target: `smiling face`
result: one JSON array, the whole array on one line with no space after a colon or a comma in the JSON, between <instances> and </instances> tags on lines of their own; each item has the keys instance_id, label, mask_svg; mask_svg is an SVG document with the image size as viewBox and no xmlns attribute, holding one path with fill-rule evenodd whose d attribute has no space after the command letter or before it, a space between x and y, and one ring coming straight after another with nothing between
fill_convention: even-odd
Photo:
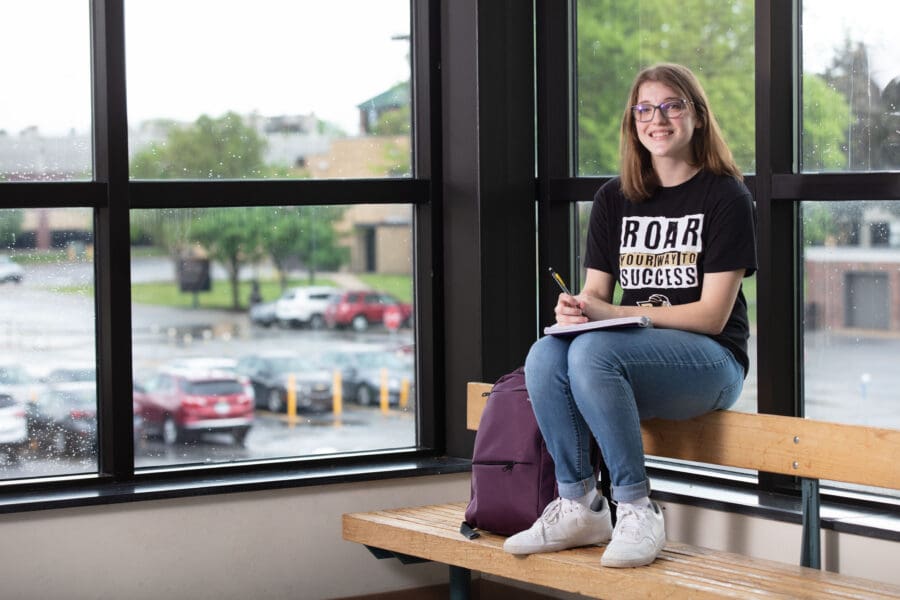
<instances>
[{"instance_id":1,"label":"smiling face","mask_svg":"<svg viewBox=\"0 0 900 600\"><path fill-rule=\"evenodd\" d=\"M666 118L660 109L655 110L652 120L647 122L634 122L639 141L649 152L655 166L659 167L663 163L683 162L689 164L694 163L691 141L694 131L699 124L689 103L687 108L679 118ZM678 99L684 96L672 88L658 81L646 81L640 85L637 96L637 103L657 106L667 101Z\"/></svg>"}]
</instances>

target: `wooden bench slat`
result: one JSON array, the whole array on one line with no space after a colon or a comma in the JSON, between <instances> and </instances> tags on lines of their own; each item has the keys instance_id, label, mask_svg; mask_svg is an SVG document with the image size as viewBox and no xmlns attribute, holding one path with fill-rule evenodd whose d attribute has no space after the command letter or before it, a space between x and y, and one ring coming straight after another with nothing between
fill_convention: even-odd
<instances>
[{"instance_id":1,"label":"wooden bench slat","mask_svg":"<svg viewBox=\"0 0 900 600\"><path fill-rule=\"evenodd\" d=\"M744 413L732 411L719 411L685 421L651 420L641 424L645 451L649 455L791 475L896 489L900 486L900 435L900 430L851 425L790 417ZM476 431L492 384L471 381L467 387L467 427Z\"/></svg>"},{"instance_id":2,"label":"wooden bench slat","mask_svg":"<svg viewBox=\"0 0 900 600\"><path fill-rule=\"evenodd\" d=\"M344 539L401 553L593 597L636 599L673 598L900 598L900 587L729 553L720 552L669 542L659 559L650 566L639 569L610 569L601 567L599 562L603 547L580 548L554 553L516 557L501 550L504 537L486 533L474 540L468 540L457 532L466 507L465 501L447 504L343 515Z\"/></svg>"},{"instance_id":3,"label":"wooden bench slat","mask_svg":"<svg viewBox=\"0 0 900 600\"><path fill-rule=\"evenodd\" d=\"M599 566L604 547L578 548L559 552L518 557L502 551L504 537L485 532L470 541L458 532L468 502L461 502L343 515L343 539L373 547L595 598L625 599L786 598L829 598L900 599L898 586L673 542L669 542L655 562L639 569L610 569ZM721 411L684 421L653 420L641 424L645 450L650 455L792 475L898 489L900 485L900 468L893 459L900 454L900 431L823 422L790 417ZM467 427L477 430L492 384L473 382L468 384ZM808 535L818 536L817 528Z\"/></svg>"}]
</instances>

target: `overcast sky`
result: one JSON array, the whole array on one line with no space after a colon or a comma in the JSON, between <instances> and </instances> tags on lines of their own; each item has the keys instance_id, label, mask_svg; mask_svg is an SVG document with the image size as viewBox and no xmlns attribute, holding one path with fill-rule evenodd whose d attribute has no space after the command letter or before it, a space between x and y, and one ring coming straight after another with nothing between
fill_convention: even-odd
<instances>
[{"instance_id":1,"label":"overcast sky","mask_svg":"<svg viewBox=\"0 0 900 600\"><path fill-rule=\"evenodd\" d=\"M349 133L357 133L358 113L355 105L409 78L408 41L392 39L409 34L409 1L401 0L125 0L128 118L132 124L148 118L167 117L190 121L205 113L216 117L231 109L243 113L257 111L267 116L311 113L338 124ZM46 133L88 129L90 117L88 1L84 0L0 0L0 23L4 23L0 44L0 60L5 82L0 97L0 128L12 133L33 124Z\"/></svg>"},{"instance_id":2,"label":"overcast sky","mask_svg":"<svg viewBox=\"0 0 900 600\"><path fill-rule=\"evenodd\" d=\"M352 134L357 133L357 104L409 77L408 42L391 38L409 34L409 2L404 0L126 0L127 75L129 120L133 124L148 118L166 117L189 121L204 113L219 116L229 109L244 113L255 111L267 116L311 113L333 122ZM14 134L32 124L44 133L62 133L73 129L87 131L90 120L88 0L0 0L0 64L5 82L0 97L0 128ZM900 19L900 2L893 0L806 0L804 12L804 69L820 73L846 35L869 45L873 77L882 86L900 74L900 40L895 31Z\"/></svg>"},{"instance_id":3,"label":"overcast sky","mask_svg":"<svg viewBox=\"0 0 900 600\"><path fill-rule=\"evenodd\" d=\"M870 67L872 79L882 88L890 81L900 75L900 39L897 35L897 28L900 23L900 3L896 0L806 0L803 4L803 67L805 71L819 73L830 64L835 48L841 47L848 36L851 40L864 42L869 50Z\"/></svg>"}]
</instances>

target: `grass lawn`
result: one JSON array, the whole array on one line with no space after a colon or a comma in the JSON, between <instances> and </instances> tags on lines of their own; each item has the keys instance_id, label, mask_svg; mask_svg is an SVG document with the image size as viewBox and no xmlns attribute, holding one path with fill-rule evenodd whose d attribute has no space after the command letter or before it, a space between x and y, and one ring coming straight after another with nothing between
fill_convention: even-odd
<instances>
[{"instance_id":1,"label":"grass lawn","mask_svg":"<svg viewBox=\"0 0 900 600\"><path fill-rule=\"evenodd\" d=\"M132 301L135 303L190 308L194 306L194 294L180 292L176 283L172 282L137 283L132 285ZM394 275L362 274L357 277L371 288L389 293L404 302L411 303L413 294L411 277L407 275ZM219 280L214 282L211 292L198 293L198 306L203 308L232 310L231 288L228 282ZM748 316L751 324L756 324L756 293L757 279L753 276L742 280L743 289L748 305ZM260 291L265 302L277 299L283 293L277 280L260 280ZM241 281L239 289L239 299L242 311L248 307L251 285L249 281ZM56 290L66 293L93 295L93 288L89 286L72 286ZM289 279L288 288L309 285L309 279ZM332 280L316 278L316 285L335 285ZM621 291L617 285L615 301L619 302Z\"/></svg>"}]
</instances>

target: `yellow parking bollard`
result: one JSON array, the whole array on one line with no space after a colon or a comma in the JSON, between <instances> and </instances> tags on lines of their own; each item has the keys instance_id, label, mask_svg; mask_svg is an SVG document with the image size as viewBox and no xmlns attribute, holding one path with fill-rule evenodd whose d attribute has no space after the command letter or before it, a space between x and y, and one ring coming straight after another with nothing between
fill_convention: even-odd
<instances>
[{"instance_id":1,"label":"yellow parking bollard","mask_svg":"<svg viewBox=\"0 0 900 600\"><path fill-rule=\"evenodd\" d=\"M380 405L382 414L387 414L389 409L389 398L387 370L385 367L380 370Z\"/></svg>"},{"instance_id":2,"label":"yellow parking bollard","mask_svg":"<svg viewBox=\"0 0 900 600\"><path fill-rule=\"evenodd\" d=\"M401 381L400 395L399 400L399 407L402 409L406 409L408 405L409 391L410 383L408 378L404 377Z\"/></svg>"},{"instance_id":3,"label":"yellow parking bollard","mask_svg":"<svg viewBox=\"0 0 900 600\"><path fill-rule=\"evenodd\" d=\"M340 369L335 369L333 372L333 412L335 421L334 422L335 426L341 426L342 412L342 379Z\"/></svg>"},{"instance_id":4,"label":"yellow parking bollard","mask_svg":"<svg viewBox=\"0 0 900 600\"><path fill-rule=\"evenodd\" d=\"M296 378L294 374L289 374L287 382L287 409L288 423L291 428L295 426L297 418Z\"/></svg>"}]
</instances>

